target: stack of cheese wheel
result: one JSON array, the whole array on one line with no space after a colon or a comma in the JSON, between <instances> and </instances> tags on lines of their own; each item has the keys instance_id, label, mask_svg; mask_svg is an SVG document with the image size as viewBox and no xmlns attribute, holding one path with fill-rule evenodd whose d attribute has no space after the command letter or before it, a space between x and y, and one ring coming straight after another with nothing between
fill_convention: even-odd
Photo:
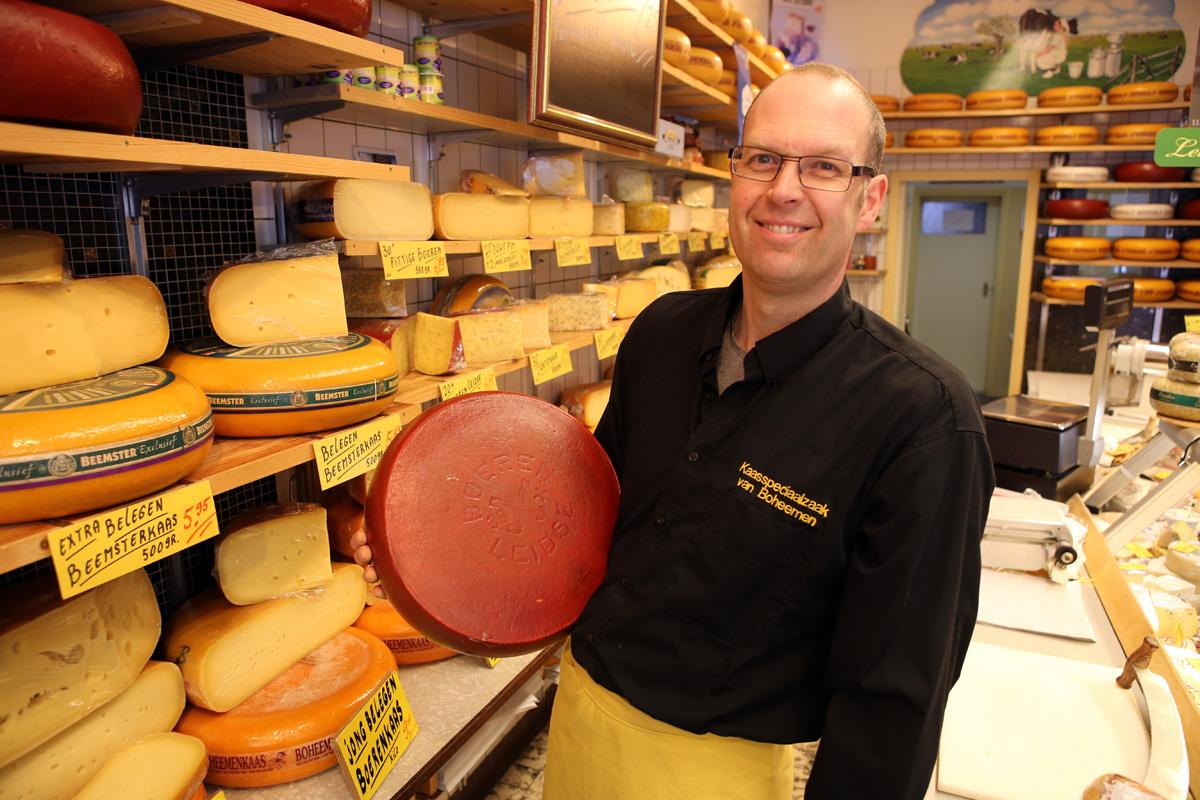
<instances>
[{"instance_id":1,"label":"stack of cheese wheel","mask_svg":"<svg viewBox=\"0 0 1200 800\"><path fill-rule=\"evenodd\" d=\"M1146 303L1161 302L1169 300L1175 295L1176 285L1174 281L1168 279L1154 278L1134 278L1134 301L1138 303Z\"/></svg>"},{"instance_id":2,"label":"stack of cheese wheel","mask_svg":"<svg viewBox=\"0 0 1200 800\"><path fill-rule=\"evenodd\" d=\"M969 146L976 147L1009 147L1024 146L1030 144L1030 133L1028 129L1020 127L1004 126L1006 127L992 127L975 129L970 132L968 142Z\"/></svg>"},{"instance_id":3,"label":"stack of cheese wheel","mask_svg":"<svg viewBox=\"0 0 1200 800\"><path fill-rule=\"evenodd\" d=\"M666 25L663 30L663 60L674 67L686 70L692 46L690 39L684 32Z\"/></svg>"},{"instance_id":4,"label":"stack of cheese wheel","mask_svg":"<svg viewBox=\"0 0 1200 800\"><path fill-rule=\"evenodd\" d=\"M1176 285L1176 294L1181 299L1193 302L1200 302L1200 280L1190 279L1178 281ZM1196 260L1200 261L1200 252L1197 252L1197 256ZM1196 249L1200 251L1200 247Z\"/></svg>"},{"instance_id":5,"label":"stack of cheese wheel","mask_svg":"<svg viewBox=\"0 0 1200 800\"><path fill-rule=\"evenodd\" d=\"M749 38L744 44L745 48L757 57L761 58L769 44L764 34L754 29Z\"/></svg>"},{"instance_id":6,"label":"stack of cheese wheel","mask_svg":"<svg viewBox=\"0 0 1200 800\"><path fill-rule=\"evenodd\" d=\"M457 651L429 639L407 622L391 604L385 600L368 604L353 626L376 637L386 645L397 666L408 666L441 661L458 655Z\"/></svg>"},{"instance_id":7,"label":"stack of cheese wheel","mask_svg":"<svg viewBox=\"0 0 1200 800\"><path fill-rule=\"evenodd\" d=\"M734 39L737 43L744 43L748 41L753 33L753 25L750 19L746 14L734 9L729 14L724 22L720 23L720 27Z\"/></svg>"},{"instance_id":8,"label":"stack of cheese wheel","mask_svg":"<svg viewBox=\"0 0 1200 800\"><path fill-rule=\"evenodd\" d=\"M1181 258L1191 261L1200 261L1200 238L1188 239L1182 243L1180 254Z\"/></svg>"},{"instance_id":9,"label":"stack of cheese wheel","mask_svg":"<svg viewBox=\"0 0 1200 800\"><path fill-rule=\"evenodd\" d=\"M1120 164L1113 168L1113 179L1120 182L1143 182L1147 183L1170 182L1179 182L1185 180L1185 170L1181 168L1163 167L1156 164L1152 161L1134 161Z\"/></svg>"},{"instance_id":10,"label":"stack of cheese wheel","mask_svg":"<svg viewBox=\"0 0 1200 800\"><path fill-rule=\"evenodd\" d=\"M1074 302L1083 302L1086 286L1097 285L1102 282L1100 278L1080 277L1061 277L1051 276L1044 279L1042 283L1042 292L1049 297Z\"/></svg>"},{"instance_id":11,"label":"stack of cheese wheel","mask_svg":"<svg viewBox=\"0 0 1200 800\"><path fill-rule=\"evenodd\" d=\"M695 0L694 4L699 11L708 19L718 25L722 24L727 18L732 9L732 5L730 0Z\"/></svg>"},{"instance_id":12,"label":"stack of cheese wheel","mask_svg":"<svg viewBox=\"0 0 1200 800\"><path fill-rule=\"evenodd\" d=\"M1178 219L1191 220L1200 220L1200 198L1195 198L1184 202L1180 204L1178 214Z\"/></svg>"},{"instance_id":13,"label":"stack of cheese wheel","mask_svg":"<svg viewBox=\"0 0 1200 800\"><path fill-rule=\"evenodd\" d=\"M1095 237L1052 237L1045 240L1045 254L1055 258L1085 260L1093 260L1107 257L1110 252L1110 243L1108 239Z\"/></svg>"},{"instance_id":14,"label":"stack of cheese wheel","mask_svg":"<svg viewBox=\"0 0 1200 800\"><path fill-rule=\"evenodd\" d=\"M873 101L881 113L900 112L900 103L897 97L886 95L871 95Z\"/></svg>"},{"instance_id":15,"label":"stack of cheese wheel","mask_svg":"<svg viewBox=\"0 0 1200 800\"><path fill-rule=\"evenodd\" d=\"M1037 145L1046 146L1056 145L1073 146L1083 146L1095 144L1099 139L1099 131L1095 126L1085 125L1057 125L1037 129L1035 140Z\"/></svg>"},{"instance_id":16,"label":"stack of cheese wheel","mask_svg":"<svg viewBox=\"0 0 1200 800\"><path fill-rule=\"evenodd\" d=\"M961 111L963 106L963 98L959 95L948 93L917 93L904 99L903 108L905 112L938 111Z\"/></svg>"},{"instance_id":17,"label":"stack of cheese wheel","mask_svg":"<svg viewBox=\"0 0 1200 800\"><path fill-rule=\"evenodd\" d=\"M905 135L905 147L938 148L959 147L963 144L963 135L961 131L947 128L921 128L908 131Z\"/></svg>"},{"instance_id":18,"label":"stack of cheese wheel","mask_svg":"<svg viewBox=\"0 0 1200 800\"><path fill-rule=\"evenodd\" d=\"M1096 86L1072 86L1056 87L1044 90L1037 95L1037 106L1042 107L1082 107L1098 105L1103 101L1103 91Z\"/></svg>"},{"instance_id":19,"label":"stack of cheese wheel","mask_svg":"<svg viewBox=\"0 0 1200 800\"><path fill-rule=\"evenodd\" d=\"M1045 175L1046 181L1050 183L1068 183L1072 182L1083 183L1096 183L1109 181L1109 171L1107 167L1101 166L1055 166L1047 168Z\"/></svg>"},{"instance_id":20,"label":"stack of cheese wheel","mask_svg":"<svg viewBox=\"0 0 1200 800\"><path fill-rule=\"evenodd\" d=\"M1116 86L1108 90L1105 101L1110 105L1122 105L1168 103L1173 102L1179 94L1178 86L1168 81L1156 81L1125 84Z\"/></svg>"},{"instance_id":21,"label":"stack of cheese wheel","mask_svg":"<svg viewBox=\"0 0 1200 800\"><path fill-rule=\"evenodd\" d=\"M1184 332L1172 337L1169 347L1169 376L1156 379L1152 385L1149 400L1152 407L1162 415L1192 421L1200 420L1200 334ZM1180 296L1189 300L1200 299L1200 281L1181 281L1178 290ZM1184 284L1190 285L1185 290Z\"/></svg>"},{"instance_id":22,"label":"stack of cheese wheel","mask_svg":"<svg viewBox=\"0 0 1200 800\"><path fill-rule=\"evenodd\" d=\"M720 81L723 69L722 57L712 50L693 46L690 51L685 69L689 74L704 83L714 86Z\"/></svg>"},{"instance_id":23,"label":"stack of cheese wheel","mask_svg":"<svg viewBox=\"0 0 1200 800\"><path fill-rule=\"evenodd\" d=\"M791 66L783 52L780 48L770 45L763 48L762 58L768 67L779 74L789 71Z\"/></svg>"},{"instance_id":24,"label":"stack of cheese wheel","mask_svg":"<svg viewBox=\"0 0 1200 800\"><path fill-rule=\"evenodd\" d=\"M1110 126L1107 132L1106 143L1110 145L1154 145L1158 131L1170 127L1170 123L1129 123Z\"/></svg>"},{"instance_id":25,"label":"stack of cheese wheel","mask_svg":"<svg viewBox=\"0 0 1200 800\"><path fill-rule=\"evenodd\" d=\"M1104 200L1091 198L1062 198L1046 201L1043 208L1043 217L1076 220L1083 220L1102 219L1108 217L1110 207L1108 202Z\"/></svg>"},{"instance_id":26,"label":"stack of cheese wheel","mask_svg":"<svg viewBox=\"0 0 1200 800\"><path fill-rule=\"evenodd\" d=\"M1156 238L1119 238L1112 243L1113 258L1143 261L1165 261L1175 259L1180 253L1180 243L1174 239Z\"/></svg>"},{"instance_id":27,"label":"stack of cheese wheel","mask_svg":"<svg viewBox=\"0 0 1200 800\"><path fill-rule=\"evenodd\" d=\"M885 140L884 145L885 149L889 149L894 146L894 135L892 131L886 131L885 136Z\"/></svg>"},{"instance_id":28,"label":"stack of cheese wheel","mask_svg":"<svg viewBox=\"0 0 1200 800\"><path fill-rule=\"evenodd\" d=\"M981 90L969 93L966 98L966 107L967 111L976 110L1008 110L1025 108L1028 100L1028 94L1022 89L993 89L991 90Z\"/></svg>"},{"instance_id":29,"label":"stack of cheese wheel","mask_svg":"<svg viewBox=\"0 0 1200 800\"><path fill-rule=\"evenodd\" d=\"M1125 220L1150 220L1154 221L1171 219L1174 213L1174 209L1170 204L1160 203L1124 203L1112 206L1110 213L1111 218Z\"/></svg>"}]
</instances>

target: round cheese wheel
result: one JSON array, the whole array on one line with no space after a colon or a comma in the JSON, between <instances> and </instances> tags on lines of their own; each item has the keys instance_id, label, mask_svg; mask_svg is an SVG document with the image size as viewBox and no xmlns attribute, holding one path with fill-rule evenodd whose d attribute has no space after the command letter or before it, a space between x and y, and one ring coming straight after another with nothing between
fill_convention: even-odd
<instances>
[{"instance_id":1,"label":"round cheese wheel","mask_svg":"<svg viewBox=\"0 0 1200 800\"><path fill-rule=\"evenodd\" d=\"M175 729L204 741L210 757L206 783L233 788L254 788L278 785L307 777L337 765L335 737L395 667L391 652L381 640L354 626L334 636L232 710L221 713L188 704Z\"/></svg>"},{"instance_id":2,"label":"round cheese wheel","mask_svg":"<svg viewBox=\"0 0 1200 800\"><path fill-rule=\"evenodd\" d=\"M0 27L0 74L8 76L0 96L0 118L127 135L135 131L141 112L143 100L140 77L131 55L121 39L105 26L74 14L22 0L5 0L3 7L4 24Z\"/></svg>"},{"instance_id":3,"label":"round cheese wheel","mask_svg":"<svg viewBox=\"0 0 1200 800\"><path fill-rule=\"evenodd\" d=\"M364 510L360 502L351 497L347 491L331 491L328 499L323 501L326 509L326 520L330 546L334 552L353 561L355 548L351 544L352 537L360 531L365 530Z\"/></svg>"},{"instance_id":4,"label":"round cheese wheel","mask_svg":"<svg viewBox=\"0 0 1200 800\"><path fill-rule=\"evenodd\" d=\"M724 22L719 26L737 42L742 43L748 41L753 31L753 25L749 17L745 14L736 10L732 10Z\"/></svg>"},{"instance_id":5,"label":"round cheese wheel","mask_svg":"<svg viewBox=\"0 0 1200 800\"><path fill-rule=\"evenodd\" d=\"M253 5L320 25L355 36L365 37L369 30L372 17L372 5L370 0L321 0L317 2L310 0L247 0Z\"/></svg>"},{"instance_id":6,"label":"round cheese wheel","mask_svg":"<svg viewBox=\"0 0 1200 800\"><path fill-rule=\"evenodd\" d=\"M1078 220L1087 219L1102 219L1107 217L1109 213L1109 203L1103 200L1088 198L1063 198L1044 202L1043 217Z\"/></svg>"},{"instance_id":7,"label":"round cheese wheel","mask_svg":"<svg viewBox=\"0 0 1200 800\"><path fill-rule=\"evenodd\" d=\"M1180 255L1183 259L1194 261L1200 261L1200 238L1186 240L1182 243Z\"/></svg>"},{"instance_id":8,"label":"round cheese wheel","mask_svg":"<svg viewBox=\"0 0 1200 800\"><path fill-rule=\"evenodd\" d=\"M201 782L196 788L192 795L187 800L206 800L207 795L205 786Z\"/></svg>"},{"instance_id":9,"label":"round cheese wheel","mask_svg":"<svg viewBox=\"0 0 1200 800\"><path fill-rule=\"evenodd\" d=\"M1037 106L1042 107L1078 107L1098 105L1103 101L1103 91L1097 86L1072 86L1056 87L1044 90L1037 95Z\"/></svg>"},{"instance_id":10,"label":"round cheese wheel","mask_svg":"<svg viewBox=\"0 0 1200 800\"><path fill-rule=\"evenodd\" d=\"M726 93L731 95L736 92L737 78L736 72L727 69L722 71L721 80L717 83L716 88Z\"/></svg>"},{"instance_id":11,"label":"round cheese wheel","mask_svg":"<svg viewBox=\"0 0 1200 800\"><path fill-rule=\"evenodd\" d=\"M1095 126L1085 125L1063 125L1041 128L1036 131L1036 144L1041 145L1088 145L1096 143L1099 139L1099 130Z\"/></svg>"},{"instance_id":12,"label":"round cheese wheel","mask_svg":"<svg viewBox=\"0 0 1200 800\"><path fill-rule=\"evenodd\" d=\"M1175 295L1175 282L1167 279L1151 278L1134 278L1134 301L1142 303L1149 302L1160 302L1168 300Z\"/></svg>"},{"instance_id":13,"label":"round cheese wheel","mask_svg":"<svg viewBox=\"0 0 1200 800\"><path fill-rule=\"evenodd\" d=\"M1166 377L1156 378L1152 385L1149 398L1150 405L1162 415L1192 421L1200 421L1200 384L1178 381Z\"/></svg>"},{"instance_id":14,"label":"round cheese wheel","mask_svg":"<svg viewBox=\"0 0 1200 800\"><path fill-rule=\"evenodd\" d=\"M727 171L730 169L730 162L728 150L705 150L702 154L704 164L710 167Z\"/></svg>"},{"instance_id":15,"label":"round cheese wheel","mask_svg":"<svg viewBox=\"0 0 1200 800\"><path fill-rule=\"evenodd\" d=\"M1192 383L1200 383L1200 333L1183 332L1173 336L1169 343L1168 376L1174 380ZM1187 284L1186 288L1177 292L1182 299L1194 301L1200 297L1200 281L1192 280L1188 281L1180 281L1180 285Z\"/></svg>"},{"instance_id":16,"label":"round cheese wheel","mask_svg":"<svg viewBox=\"0 0 1200 800\"><path fill-rule=\"evenodd\" d=\"M1178 219L1191 220L1195 220L1200 219L1200 198L1186 201L1180 204L1178 214Z\"/></svg>"},{"instance_id":17,"label":"round cheese wheel","mask_svg":"<svg viewBox=\"0 0 1200 800\"><path fill-rule=\"evenodd\" d=\"M716 52L706 48L692 47L685 70L691 75L706 84L715 85L719 82L723 68L722 60Z\"/></svg>"},{"instance_id":18,"label":"round cheese wheel","mask_svg":"<svg viewBox=\"0 0 1200 800\"><path fill-rule=\"evenodd\" d=\"M398 666L406 666L440 661L459 655L456 651L431 641L417 630L400 615L390 603L383 602L367 607L356 621L353 627L363 630L382 641L388 648Z\"/></svg>"},{"instance_id":19,"label":"round cheese wheel","mask_svg":"<svg viewBox=\"0 0 1200 800\"><path fill-rule=\"evenodd\" d=\"M665 26L663 30L663 60L675 67L686 70L688 60L691 50L691 40L684 32L672 27Z\"/></svg>"},{"instance_id":20,"label":"round cheese wheel","mask_svg":"<svg viewBox=\"0 0 1200 800\"><path fill-rule=\"evenodd\" d=\"M59 517L101 508L149 494L178 481L198 467L213 446L213 414L201 389L185 378L154 366L140 366L85 380L0 396L0 525Z\"/></svg>"},{"instance_id":21,"label":"round cheese wheel","mask_svg":"<svg viewBox=\"0 0 1200 800\"><path fill-rule=\"evenodd\" d=\"M1082 183L1105 182L1109 180L1109 171L1107 167L1101 166L1058 166L1047 168L1045 176L1047 182L1078 182Z\"/></svg>"},{"instance_id":22,"label":"round cheese wheel","mask_svg":"<svg viewBox=\"0 0 1200 800\"><path fill-rule=\"evenodd\" d=\"M1107 133L1106 143L1112 145L1153 145L1158 131L1171 126L1167 123L1130 123L1110 126Z\"/></svg>"},{"instance_id":23,"label":"round cheese wheel","mask_svg":"<svg viewBox=\"0 0 1200 800\"><path fill-rule=\"evenodd\" d=\"M719 25L727 19L732 9L732 3L728 0L692 0L695 7L709 20Z\"/></svg>"},{"instance_id":24,"label":"round cheese wheel","mask_svg":"<svg viewBox=\"0 0 1200 800\"><path fill-rule=\"evenodd\" d=\"M510 290L501 280L492 275L478 274L471 274L463 276L443 285L434 297L429 309L429 313L442 316L500 307L511 303L514 299Z\"/></svg>"},{"instance_id":25,"label":"round cheese wheel","mask_svg":"<svg viewBox=\"0 0 1200 800\"><path fill-rule=\"evenodd\" d=\"M1101 284L1101 279L1097 278L1067 277L1046 277L1042 283L1042 290L1048 297L1079 302L1083 301L1086 286Z\"/></svg>"},{"instance_id":26,"label":"round cheese wheel","mask_svg":"<svg viewBox=\"0 0 1200 800\"><path fill-rule=\"evenodd\" d=\"M1176 285L1176 293L1179 298L1187 301L1200 302L1200 280L1179 280Z\"/></svg>"},{"instance_id":27,"label":"round cheese wheel","mask_svg":"<svg viewBox=\"0 0 1200 800\"><path fill-rule=\"evenodd\" d=\"M966 110L1000 110L1025 108L1028 100L1028 95L1024 90L1016 89L995 89L991 90L981 90L969 93L966 98Z\"/></svg>"},{"instance_id":28,"label":"round cheese wheel","mask_svg":"<svg viewBox=\"0 0 1200 800\"><path fill-rule=\"evenodd\" d=\"M1121 238L1112 242L1113 258L1152 261L1161 261L1174 259L1178 256L1180 249L1180 243L1176 240L1160 238Z\"/></svg>"},{"instance_id":29,"label":"round cheese wheel","mask_svg":"<svg viewBox=\"0 0 1200 800\"><path fill-rule=\"evenodd\" d=\"M753 30L749 38L744 44L747 50L757 57L762 58L766 48L769 44L765 36L757 30Z\"/></svg>"},{"instance_id":30,"label":"round cheese wheel","mask_svg":"<svg viewBox=\"0 0 1200 800\"><path fill-rule=\"evenodd\" d=\"M793 68L780 48L768 45L764 50L762 58L765 64L779 75L789 71Z\"/></svg>"},{"instance_id":31,"label":"round cheese wheel","mask_svg":"<svg viewBox=\"0 0 1200 800\"><path fill-rule=\"evenodd\" d=\"M1109 255L1110 249L1109 239L1093 237L1051 237L1045 241L1045 251L1048 256L1059 258L1070 258L1086 260L1103 258Z\"/></svg>"},{"instance_id":32,"label":"round cheese wheel","mask_svg":"<svg viewBox=\"0 0 1200 800\"><path fill-rule=\"evenodd\" d=\"M885 134L885 141L884 146L886 150L894 146L894 133L888 130Z\"/></svg>"},{"instance_id":33,"label":"round cheese wheel","mask_svg":"<svg viewBox=\"0 0 1200 800\"><path fill-rule=\"evenodd\" d=\"M990 127L972 130L969 135L968 142L969 146L986 147L1004 147L1029 145L1030 141L1030 133L1028 129L1019 127Z\"/></svg>"},{"instance_id":34,"label":"round cheese wheel","mask_svg":"<svg viewBox=\"0 0 1200 800\"><path fill-rule=\"evenodd\" d=\"M897 97L886 95L871 95L873 101L881 113L896 112L900 110L900 103Z\"/></svg>"},{"instance_id":35,"label":"round cheese wheel","mask_svg":"<svg viewBox=\"0 0 1200 800\"><path fill-rule=\"evenodd\" d=\"M963 132L954 129L938 128L923 128L909 131L905 136L905 146L910 147L932 148L957 147L963 144Z\"/></svg>"},{"instance_id":36,"label":"round cheese wheel","mask_svg":"<svg viewBox=\"0 0 1200 800\"><path fill-rule=\"evenodd\" d=\"M1176 85L1168 81L1132 83L1116 86L1108 90L1106 97L1106 102L1111 105L1169 103L1175 100L1179 91Z\"/></svg>"},{"instance_id":37,"label":"round cheese wheel","mask_svg":"<svg viewBox=\"0 0 1200 800\"><path fill-rule=\"evenodd\" d=\"M1112 206L1110 216L1114 219L1141 220L1163 220L1172 218L1175 209L1169 204L1155 203L1127 203Z\"/></svg>"},{"instance_id":38,"label":"round cheese wheel","mask_svg":"<svg viewBox=\"0 0 1200 800\"><path fill-rule=\"evenodd\" d=\"M905 112L916 111L958 111L963 109L963 98L959 95L948 93L918 93L910 96L904 100L903 107Z\"/></svg>"},{"instance_id":39,"label":"round cheese wheel","mask_svg":"<svg viewBox=\"0 0 1200 800\"><path fill-rule=\"evenodd\" d=\"M1179 182L1185 180L1185 170L1181 168L1160 167L1152 161L1135 161L1123 163L1114 167L1113 172L1114 180L1122 182Z\"/></svg>"},{"instance_id":40,"label":"round cheese wheel","mask_svg":"<svg viewBox=\"0 0 1200 800\"><path fill-rule=\"evenodd\" d=\"M341 336L243 348L230 347L214 338L197 341L168 352L159 363L194 382L202 388L213 408L217 435L236 437L280 436L312 432L347 425L374 417L391 404L398 385L396 361L389 347L360 333Z\"/></svg>"},{"instance_id":41,"label":"round cheese wheel","mask_svg":"<svg viewBox=\"0 0 1200 800\"><path fill-rule=\"evenodd\" d=\"M458 651L476 655L505 656L535 651L565 635L604 576L619 497L617 478L603 449L585 427L555 406L526 395L490 392L463 396L435 406L403 429L381 458L366 508L368 537L381 584L399 613L428 637Z\"/></svg>"}]
</instances>

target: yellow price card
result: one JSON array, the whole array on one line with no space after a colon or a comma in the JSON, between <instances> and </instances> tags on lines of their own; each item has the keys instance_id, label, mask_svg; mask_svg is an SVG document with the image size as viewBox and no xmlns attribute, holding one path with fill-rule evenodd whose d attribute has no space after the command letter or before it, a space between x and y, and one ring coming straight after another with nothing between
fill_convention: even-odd
<instances>
[{"instance_id":1,"label":"yellow price card","mask_svg":"<svg viewBox=\"0 0 1200 800\"><path fill-rule=\"evenodd\" d=\"M445 247L444 243L432 241L410 242L379 241L379 247L385 278L390 280L444 277L449 276Z\"/></svg>"},{"instance_id":2,"label":"yellow price card","mask_svg":"<svg viewBox=\"0 0 1200 800\"><path fill-rule=\"evenodd\" d=\"M597 354L598 359L605 359L616 355L625 334L625 329L618 327L615 327L595 332L594 337Z\"/></svg>"},{"instance_id":3,"label":"yellow price card","mask_svg":"<svg viewBox=\"0 0 1200 800\"><path fill-rule=\"evenodd\" d=\"M568 239L555 239L556 261L559 267L563 267L590 264L592 260L591 247L586 239Z\"/></svg>"},{"instance_id":4,"label":"yellow price card","mask_svg":"<svg viewBox=\"0 0 1200 800\"><path fill-rule=\"evenodd\" d=\"M707 245L708 237L704 232L693 231L688 234L687 239L688 247L689 251L696 251L705 249Z\"/></svg>"},{"instance_id":5,"label":"yellow price card","mask_svg":"<svg viewBox=\"0 0 1200 800\"><path fill-rule=\"evenodd\" d=\"M539 385L553 379L570 373L573 367L569 351L565 343L529 353L531 371L535 385Z\"/></svg>"},{"instance_id":6,"label":"yellow price card","mask_svg":"<svg viewBox=\"0 0 1200 800\"><path fill-rule=\"evenodd\" d=\"M209 800L226 800L226 796L224 794L222 790L218 790Z\"/></svg>"},{"instance_id":7,"label":"yellow price card","mask_svg":"<svg viewBox=\"0 0 1200 800\"><path fill-rule=\"evenodd\" d=\"M323 437L314 443L315 460L321 489L324 490L367 472L377 466L385 450L401 428L399 415L384 415L376 418L367 423Z\"/></svg>"},{"instance_id":8,"label":"yellow price card","mask_svg":"<svg viewBox=\"0 0 1200 800\"><path fill-rule=\"evenodd\" d=\"M520 239L512 240L489 240L481 241L481 246L485 272L491 274L528 270L532 269L531 257L528 240Z\"/></svg>"},{"instance_id":9,"label":"yellow price card","mask_svg":"<svg viewBox=\"0 0 1200 800\"><path fill-rule=\"evenodd\" d=\"M494 669L498 665L501 660L500 658L490 657L485 657L485 661L488 667Z\"/></svg>"},{"instance_id":10,"label":"yellow price card","mask_svg":"<svg viewBox=\"0 0 1200 800\"><path fill-rule=\"evenodd\" d=\"M66 599L89 590L216 536L219 532L211 487L208 481L201 481L149 498L144 498L127 505L51 531L47 538L62 597Z\"/></svg>"},{"instance_id":11,"label":"yellow price card","mask_svg":"<svg viewBox=\"0 0 1200 800\"><path fill-rule=\"evenodd\" d=\"M710 238L711 248L714 250L720 250L726 248L726 238L724 234L716 233L711 233Z\"/></svg>"},{"instance_id":12,"label":"yellow price card","mask_svg":"<svg viewBox=\"0 0 1200 800\"><path fill-rule=\"evenodd\" d=\"M671 233L663 233L658 235L658 247L660 254L664 255L677 254L681 253L679 239L677 234Z\"/></svg>"},{"instance_id":13,"label":"yellow price card","mask_svg":"<svg viewBox=\"0 0 1200 800\"><path fill-rule=\"evenodd\" d=\"M1144 546L1134 542L1130 542L1125 545L1125 549L1136 557L1149 559L1154 557L1152 553Z\"/></svg>"},{"instance_id":14,"label":"yellow price card","mask_svg":"<svg viewBox=\"0 0 1200 800\"><path fill-rule=\"evenodd\" d=\"M639 237L635 235L616 236L616 247L617 255L619 260L630 260L643 258L644 254L641 241Z\"/></svg>"},{"instance_id":15,"label":"yellow price card","mask_svg":"<svg viewBox=\"0 0 1200 800\"><path fill-rule=\"evenodd\" d=\"M487 367L483 369L443 381L439 385L439 395L443 401L467 394L486 391L497 391L498 387L493 367Z\"/></svg>"},{"instance_id":16,"label":"yellow price card","mask_svg":"<svg viewBox=\"0 0 1200 800\"><path fill-rule=\"evenodd\" d=\"M419 729L408 700L399 680L398 672L393 670L355 715L336 736L337 760L355 795L360 800L369 800L374 794L416 736Z\"/></svg>"},{"instance_id":17,"label":"yellow price card","mask_svg":"<svg viewBox=\"0 0 1200 800\"><path fill-rule=\"evenodd\" d=\"M1187 332L1200 332L1200 316L1194 315L1185 315L1184 319L1185 323L1185 328Z\"/></svg>"}]
</instances>

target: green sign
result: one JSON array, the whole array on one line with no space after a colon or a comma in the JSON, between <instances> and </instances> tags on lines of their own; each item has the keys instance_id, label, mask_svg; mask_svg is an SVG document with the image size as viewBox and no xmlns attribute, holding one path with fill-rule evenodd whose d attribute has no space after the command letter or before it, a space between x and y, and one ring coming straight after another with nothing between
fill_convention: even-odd
<instances>
[{"instance_id":1,"label":"green sign","mask_svg":"<svg viewBox=\"0 0 1200 800\"><path fill-rule=\"evenodd\" d=\"M1157 132L1155 151L1155 164L1165 167L1200 167L1200 128L1166 128Z\"/></svg>"}]
</instances>

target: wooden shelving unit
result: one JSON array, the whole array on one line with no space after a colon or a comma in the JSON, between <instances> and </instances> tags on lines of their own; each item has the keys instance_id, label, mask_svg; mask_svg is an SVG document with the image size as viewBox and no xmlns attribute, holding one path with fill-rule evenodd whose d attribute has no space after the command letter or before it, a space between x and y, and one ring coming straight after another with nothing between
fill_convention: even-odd
<instances>
[{"instance_id":1,"label":"wooden shelving unit","mask_svg":"<svg viewBox=\"0 0 1200 800\"><path fill-rule=\"evenodd\" d=\"M880 277L885 274L885 270L859 270L851 269L846 271L846 276L850 278L865 277Z\"/></svg>"},{"instance_id":2,"label":"wooden shelving unit","mask_svg":"<svg viewBox=\"0 0 1200 800\"><path fill-rule=\"evenodd\" d=\"M693 45L713 49L732 48L735 40L719 26L709 20L688 0L668 0L667 17L667 25L678 29L686 33ZM757 56L747 50L747 54L751 75L751 81L763 88L779 75Z\"/></svg>"},{"instance_id":3,"label":"wooden shelving unit","mask_svg":"<svg viewBox=\"0 0 1200 800\"><path fill-rule=\"evenodd\" d=\"M1071 116L1163 110L1187 110L1189 103L1181 101L1171 103L1123 105L1102 105L1067 108L1046 108L1030 107L1019 109L980 111L963 110L959 111L897 112L883 112L884 120L922 119L961 119L1041 116Z\"/></svg>"},{"instance_id":4,"label":"wooden shelving unit","mask_svg":"<svg viewBox=\"0 0 1200 800\"><path fill-rule=\"evenodd\" d=\"M1045 153L1105 153L1150 152L1154 149L1153 145L1136 146L1110 145L1063 146L1059 145L1029 145L1027 146L1001 147L971 147L967 146L938 148L930 147L893 147L885 150L885 156L894 155L972 154L1022 154Z\"/></svg>"},{"instance_id":5,"label":"wooden shelving unit","mask_svg":"<svg viewBox=\"0 0 1200 800\"><path fill-rule=\"evenodd\" d=\"M1140 268L1169 268L1200 269L1200 261L1179 260L1161 261L1140 261L1128 259L1123 260L1111 258L1087 260L1055 258L1043 255L1034 255L1034 261L1040 263L1056 266L1090 266Z\"/></svg>"},{"instance_id":6,"label":"wooden shelving unit","mask_svg":"<svg viewBox=\"0 0 1200 800\"><path fill-rule=\"evenodd\" d=\"M340 254L348 256L379 256L379 242L372 240L345 240L338 243ZM447 255L479 255L482 251L480 241L443 241ZM555 247L555 239L547 238L533 238L528 240L530 251L553 251ZM591 248L615 246L616 236L593 236L586 239ZM642 244L657 244L660 233L633 233L627 235L636 237ZM678 234L681 248L687 247L687 234Z\"/></svg>"},{"instance_id":7,"label":"wooden shelving unit","mask_svg":"<svg viewBox=\"0 0 1200 800\"><path fill-rule=\"evenodd\" d=\"M1183 309L1200 309L1200 303L1180 300L1172 300L1160 302L1135 302L1133 307L1142 308ZM1049 297L1040 292L1032 292L1031 299L1035 302L1051 306L1059 305L1064 306L1083 306L1082 301L1075 301Z\"/></svg>"},{"instance_id":8,"label":"wooden shelving unit","mask_svg":"<svg viewBox=\"0 0 1200 800\"><path fill-rule=\"evenodd\" d=\"M1183 220L1175 219L1153 220L1136 220L1105 218L1088 219L1038 218L1038 224L1065 226L1139 226L1162 227L1200 227L1200 220Z\"/></svg>"},{"instance_id":9,"label":"wooden shelving unit","mask_svg":"<svg viewBox=\"0 0 1200 800\"><path fill-rule=\"evenodd\" d=\"M732 97L665 62L662 66L662 113L676 112L725 129L736 128L737 108Z\"/></svg>"},{"instance_id":10,"label":"wooden shelving unit","mask_svg":"<svg viewBox=\"0 0 1200 800\"><path fill-rule=\"evenodd\" d=\"M1041 184L1042 189L1092 189L1100 191L1121 191L1131 189L1200 189L1200 183L1194 182L1088 182L1051 182Z\"/></svg>"}]
</instances>

